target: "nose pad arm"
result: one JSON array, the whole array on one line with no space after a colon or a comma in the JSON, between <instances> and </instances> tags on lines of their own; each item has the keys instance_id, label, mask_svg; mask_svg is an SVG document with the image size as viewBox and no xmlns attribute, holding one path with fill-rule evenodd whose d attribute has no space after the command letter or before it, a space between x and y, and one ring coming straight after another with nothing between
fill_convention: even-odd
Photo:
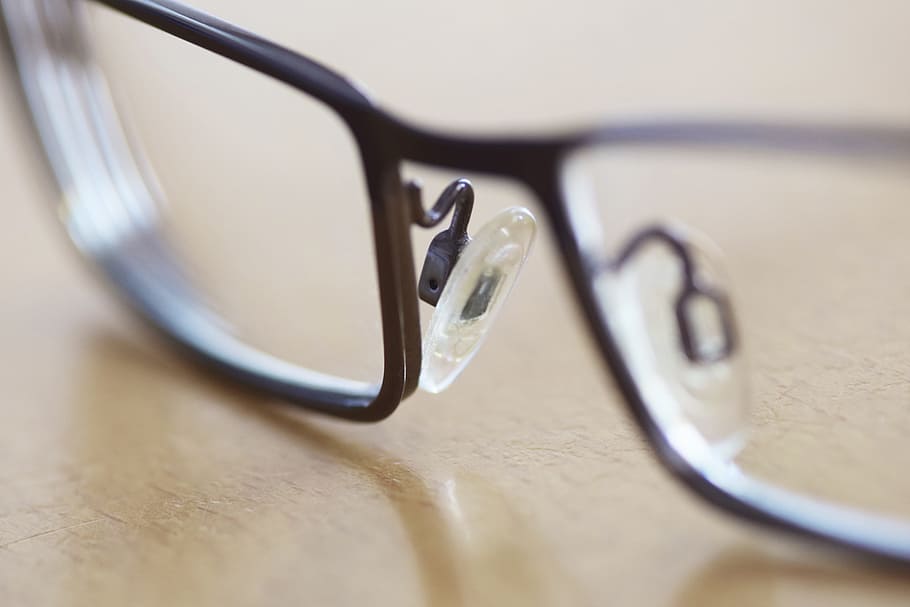
<instances>
[{"instance_id":1,"label":"nose pad arm","mask_svg":"<svg viewBox=\"0 0 910 607\"><path fill-rule=\"evenodd\" d=\"M682 350L689 361L696 364L713 364L730 358L736 352L737 338L730 299L721 290L705 284L700 277L688 240L682 231L662 225L654 225L641 230L630 239L613 264L615 270L619 270L645 245L651 242L663 242L679 259L683 272L683 284L675 305L675 313ZM709 313L714 317L708 319L716 332L715 336L703 334L696 319L699 315L699 306L702 314Z\"/></svg>"},{"instance_id":2,"label":"nose pad arm","mask_svg":"<svg viewBox=\"0 0 910 607\"><path fill-rule=\"evenodd\" d=\"M723 361L734 354L736 347L736 336L730 303L728 298L719 290L701 287L690 283L685 286L677 301L675 311L683 351L690 361L697 364L711 364ZM719 333L715 339L700 333L695 317L698 313L695 308L700 303L710 305L710 311L714 316L714 324Z\"/></svg>"},{"instance_id":3,"label":"nose pad arm","mask_svg":"<svg viewBox=\"0 0 910 607\"><path fill-rule=\"evenodd\" d=\"M422 227L429 228L441 222L449 211L453 209L450 227L435 236L431 242L418 281L418 292L420 299L433 306L437 305L454 267L464 249L471 240L467 231L473 208L475 195L472 184L467 179L460 179L449 184L439 197L431 209L424 211L421 201L421 189L419 183L409 182L407 186L411 202L414 222Z\"/></svg>"},{"instance_id":4,"label":"nose pad arm","mask_svg":"<svg viewBox=\"0 0 910 607\"><path fill-rule=\"evenodd\" d=\"M418 283L418 292L420 299L431 305L436 306L461 252L470 240L466 233L461 237L450 228L433 237L427 252Z\"/></svg>"}]
</instances>

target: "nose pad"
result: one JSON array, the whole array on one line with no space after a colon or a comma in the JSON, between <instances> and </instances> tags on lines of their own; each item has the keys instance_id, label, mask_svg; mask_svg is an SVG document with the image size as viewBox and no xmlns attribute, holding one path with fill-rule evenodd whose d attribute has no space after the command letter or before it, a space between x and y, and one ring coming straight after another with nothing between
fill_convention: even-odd
<instances>
[{"instance_id":1,"label":"nose pad","mask_svg":"<svg viewBox=\"0 0 910 607\"><path fill-rule=\"evenodd\" d=\"M717 452L726 458L732 457L742 446L748 424L748 379L745 353L735 320L731 295L731 285L724 267L722 253L709 239L680 225L661 225L637 232L625 245L608 275L598 281L598 290L607 299L606 315L613 335L622 351L627 367L643 394L646 406L659 425L667 431L672 427L685 426L696 431Z\"/></svg>"},{"instance_id":2,"label":"nose pad","mask_svg":"<svg viewBox=\"0 0 910 607\"><path fill-rule=\"evenodd\" d=\"M492 325L498 312L511 291L530 250L536 233L536 219L527 209L515 207L502 211L480 229L464 246L439 296L424 339L423 360L420 378L420 388L431 393L439 393L450 385L464 369L476 353Z\"/></svg>"}]
</instances>

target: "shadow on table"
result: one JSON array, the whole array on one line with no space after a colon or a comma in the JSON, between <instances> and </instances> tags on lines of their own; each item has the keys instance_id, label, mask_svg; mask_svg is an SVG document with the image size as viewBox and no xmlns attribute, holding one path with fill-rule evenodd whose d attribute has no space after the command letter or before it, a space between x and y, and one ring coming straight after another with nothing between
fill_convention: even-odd
<instances>
[{"instance_id":1,"label":"shadow on table","mask_svg":"<svg viewBox=\"0 0 910 607\"><path fill-rule=\"evenodd\" d=\"M280 406L246 403L240 406L243 412L273 426L277 431L288 433L336 459L370 476L394 507L414 551L428 605L523 605L579 604L573 585L532 527L525 523L500 491L482 476L468 472L459 472L445 479L440 486L434 487L401 461L379 451L339 437L312 424Z\"/></svg>"},{"instance_id":2,"label":"shadow on table","mask_svg":"<svg viewBox=\"0 0 910 607\"><path fill-rule=\"evenodd\" d=\"M146 431L166 437L172 432L174 409L166 404L169 398L188 400L186 395L178 396L182 381L198 383L224 406L295 441L367 476L392 506L412 548L426 603L435 606L580 604L578 590L534 529L525 521L496 487L477 473L457 472L440 479L424 478L396 456L342 437L343 429L336 429L287 407L266 402L258 396L204 373L170 367L157 353L132 344L129 339L107 335L94 339L89 350L89 371L82 385L81 401L90 403L87 440L93 443L90 458L115 457L120 463L111 464L112 478L106 480L116 491L131 492L151 510L162 507L161 486L150 492L141 483L152 483L158 472L144 469L145 463L166 458L148 439L139 441L116 429L122 423L142 423ZM166 474L179 476L171 481L193 485L193 472L171 466Z\"/></svg>"},{"instance_id":3,"label":"shadow on table","mask_svg":"<svg viewBox=\"0 0 910 607\"><path fill-rule=\"evenodd\" d=\"M905 605L910 597L910 572L905 568L877 565L868 561L846 557L841 559L823 552L780 544L772 549L762 542L753 546L734 547L721 552L693 575L677 595L676 602L680 607L760 606L779 604L862 605L871 603Z\"/></svg>"}]
</instances>

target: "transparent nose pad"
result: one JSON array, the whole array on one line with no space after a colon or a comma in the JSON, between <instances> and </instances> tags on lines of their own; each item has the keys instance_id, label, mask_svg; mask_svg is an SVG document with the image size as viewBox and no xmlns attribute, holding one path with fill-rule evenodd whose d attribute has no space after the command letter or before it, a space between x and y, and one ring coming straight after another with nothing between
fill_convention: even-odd
<instances>
[{"instance_id":1,"label":"transparent nose pad","mask_svg":"<svg viewBox=\"0 0 910 607\"><path fill-rule=\"evenodd\" d=\"M746 358L733 314L729 281L723 266L721 251L705 238L687 229L674 226L653 229L639 233L606 280L611 330L623 351L624 357L652 415L664 431L683 425L696 430L711 447L725 458L732 458L742 446L748 422L748 388Z\"/></svg>"},{"instance_id":2,"label":"transparent nose pad","mask_svg":"<svg viewBox=\"0 0 910 607\"><path fill-rule=\"evenodd\" d=\"M536 220L527 209L515 207L502 211L480 229L462 251L448 279L431 318L424 340L420 387L430 393L438 393L447 388L464 369L476 353L502 305L507 298L528 255L536 233Z\"/></svg>"}]
</instances>

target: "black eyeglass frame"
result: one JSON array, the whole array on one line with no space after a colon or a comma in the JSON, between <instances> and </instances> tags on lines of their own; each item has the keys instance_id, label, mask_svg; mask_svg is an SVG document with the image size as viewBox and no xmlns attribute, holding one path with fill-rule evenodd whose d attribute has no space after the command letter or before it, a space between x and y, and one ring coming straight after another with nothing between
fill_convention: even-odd
<instances>
[{"instance_id":1,"label":"black eyeglass frame","mask_svg":"<svg viewBox=\"0 0 910 607\"><path fill-rule=\"evenodd\" d=\"M238 381L307 409L354 421L375 422L386 418L417 388L421 363L421 341L416 274L411 254L410 230L426 210L415 207L413 194L401 179L399 166L406 161L509 178L527 186L537 198L554 235L589 330L633 416L665 468L691 490L715 506L742 519L906 565L910 563L910 525L819 502L749 480L687 458L655 422L612 337L593 286L604 264L584 250L573 223L563 184L565 158L586 145L638 146L647 145L723 146L804 151L809 153L910 156L910 130L872 127L842 127L763 123L677 121L615 125L544 137L500 137L478 138L448 135L416 127L383 110L346 78L303 56L188 6L169 0L94 0L151 26L276 79L326 104L346 123L359 148L371 206L382 318L384 368L381 384L373 390L328 389L297 381L248 363L244 357L219 348L204 317L194 317L190 324L176 322L169 301L152 292L135 270L152 267L149 258L138 260L88 252L138 311L171 338ZM16 0L0 0L0 30L17 61L26 96L46 148L49 138L36 111L36 92L23 65L23 44L17 40ZM36 4L54 5L55 0L42 0ZM69 32L51 32L65 39ZM154 271L170 272L155 265Z\"/></svg>"}]
</instances>

